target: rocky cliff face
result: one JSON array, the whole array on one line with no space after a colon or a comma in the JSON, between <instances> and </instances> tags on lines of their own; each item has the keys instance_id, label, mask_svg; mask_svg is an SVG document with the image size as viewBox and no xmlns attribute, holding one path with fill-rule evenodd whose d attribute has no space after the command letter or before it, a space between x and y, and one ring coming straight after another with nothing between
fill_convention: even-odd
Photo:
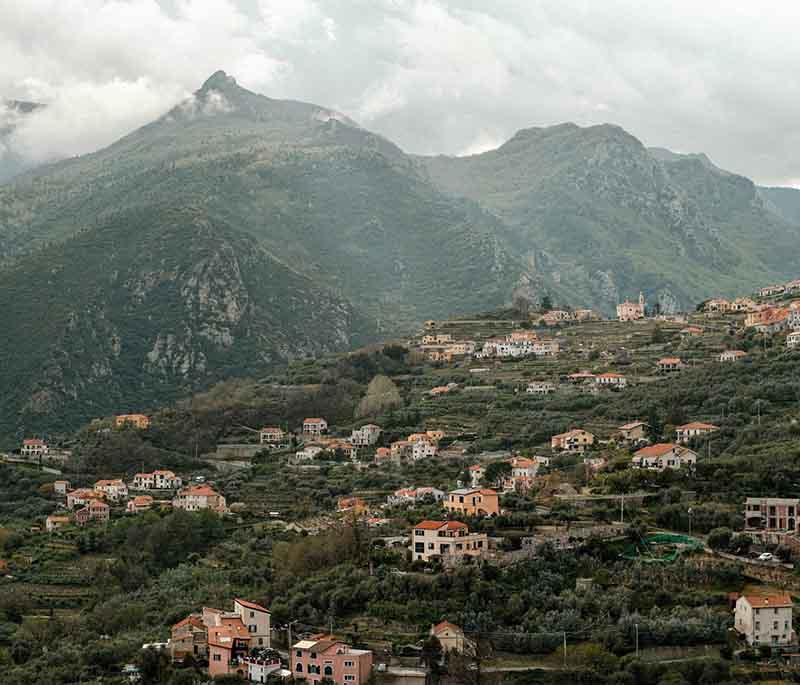
<instances>
[{"instance_id":1,"label":"rocky cliff face","mask_svg":"<svg viewBox=\"0 0 800 685\"><path fill-rule=\"evenodd\" d=\"M15 269L0 273L0 304L7 313L0 369L0 383L11 389L0 401L5 419L1 428L14 430L64 427L113 411L142 409L182 395L231 375L256 375L289 358L346 349L357 342L359 334L374 334L367 319L356 314L352 306L283 266L252 239L239 235L222 221L183 210L127 216L24 259Z\"/></svg>"}]
</instances>

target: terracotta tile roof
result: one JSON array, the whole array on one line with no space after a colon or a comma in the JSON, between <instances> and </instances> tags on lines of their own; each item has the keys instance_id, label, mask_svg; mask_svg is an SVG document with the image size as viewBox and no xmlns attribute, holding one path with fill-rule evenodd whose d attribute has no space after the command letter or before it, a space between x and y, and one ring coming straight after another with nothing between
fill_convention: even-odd
<instances>
[{"instance_id":1,"label":"terracotta tile roof","mask_svg":"<svg viewBox=\"0 0 800 685\"><path fill-rule=\"evenodd\" d=\"M786 594L778 594L776 595L763 595L765 596L747 595L743 596L753 608L789 607L794 606L790 595Z\"/></svg>"},{"instance_id":2,"label":"terracotta tile roof","mask_svg":"<svg viewBox=\"0 0 800 685\"><path fill-rule=\"evenodd\" d=\"M182 627L186 625L191 625L202 629L204 625L200 616L196 614L191 614L186 617L177 623L172 626L172 631Z\"/></svg>"},{"instance_id":3,"label":"terracotta tile roof","mask_svg":"<svg viewBox=\"0 0 800 685\"><path fill-rule=\"evenodd\" d=\"M676 430L689 430L693 429L698 430L718 430L718 427L712 424L705 423L701 422L691 422L677 427Z\"/></svg>"},{"instance_id":4,"label":"terracotta tile roof","mask_svg":"<svg viewBox=\"0 0 800 685\"><path fill-rule=\"evenodd\" d=\"M680 364L681 362L680 358L674 357L666 357L659 360L658 364Z\"/></svg>"},{"instance_id":5,"label":"terracotta tile roof","mask_svg":"<svg viewBox=\"0 0 800 685\"><path fill-rule=\"evenodd\" d=\"M207 485L195 485L184 488L179 491L179 496L218 496L218 493L214 489Z\"/></svg>"},{"instance_id":6,"label":"terracotta tile roof","mask_svg":"<svg viewBox=\"0 0 800 685\"><path fill-rule=\"evenodd\" d=\"M419 523L414 526L415 529L430 530L437 530L445 526L446 522L442 521L436 521L426 520Z\"/></svg>"},{"instance_id":7,"label":"terracotta tile roof","mask_svg":"<svg viewBox=\"0 0 800 685\"><path fill-rule=\"evenodd\" d=\"M672 443L659 443L645 447L635 452L635 456L640 457L656 457L665 454L679 446Z\"/></svg>"},{"instance_id":8,"label":"terracotta tile roof","mask_svg":"<svg viewBox=\"0 0 800 685\"><path fill-rule=\"evenodd\" d=\"M239 598L235 598L233 601L247 608L268 613L270 613L269 610L261 605L251 601Z\"/></svg>"},{"instance_id":9,"label":"terracotta tile roof","mask_svg":"<svg viewBox=\"0 0 800 685\"><path fill-rule=\"evenodd\" d=\"M26 439L23 441L23 445L28 446L44 446L44 441L40 439Z\"/></svg>"},{"instance_id":10,"label":"terracotta tile roof","mask_svg":"<svg viewBox=\"0 0 800 685\"><path fill-rule=\"evenodd\" d=\"M304 424L307 423L318 423L325 422L325 420L321 418L315 417L311 417L313 418L308 418L304 419Z\"/></svg>"},{"instance_id":11,"label":"terracotta tile roof","mask_svg":"<svg viewBox=\"0 0 800 685\"><path fill-rule=\"evenodd\" d=\"M433 627L432 631L434 635L438 634L444 631L444 630L451 629L458 632L461 632L461 628L458 626L446 620L444 620L437 624Z\"/></svg>"}]
</instances>

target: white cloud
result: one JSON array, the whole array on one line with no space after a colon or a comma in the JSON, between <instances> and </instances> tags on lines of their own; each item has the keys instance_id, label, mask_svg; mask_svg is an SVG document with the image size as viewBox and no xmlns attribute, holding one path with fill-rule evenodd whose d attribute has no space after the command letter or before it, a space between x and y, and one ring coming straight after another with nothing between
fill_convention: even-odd
<instances>
[{"instance_id":1,"label":"white cloud","mask_svg":"<svg viewBox=\"0 0 800 685\"><path fill-rule=\"evenodd\" d=\"M800 4L786 0L771 4L769 13L756 0L674 0L668 4L654 0L499 0L489 3L476 0L24 0L0 0L0 95L50 102L48 114L38 113L25 123L14 142L36 159L92 150L163 112L197 88L214 70L225 69L247 87L274 97L302 99L340 110L412 151L458 153L496 145L523 127L572 121L585 125L610 121L623 126L648 144L705 152L721 166L773 183L799 178L800 44L795 35L800 18Z\"/></svg>"}]
</instances>

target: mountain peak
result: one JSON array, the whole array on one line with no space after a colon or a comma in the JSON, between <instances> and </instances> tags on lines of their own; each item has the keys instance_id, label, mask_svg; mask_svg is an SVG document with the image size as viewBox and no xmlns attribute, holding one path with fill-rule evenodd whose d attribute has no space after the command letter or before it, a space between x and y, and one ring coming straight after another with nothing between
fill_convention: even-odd
<instances>
[{"instance_id":1,"label":"mountain peak","mask_svg":"<svg viewBox=\"0 0 800 685\"><path fill-rule=\"evenodd\" d=\"M199 92L206 92L210 90L224 90L231 87L237 87L238 85L235 78L229 75L224 70L218 70L207 79L203 84Z\"/></svg>"}]
</instances>

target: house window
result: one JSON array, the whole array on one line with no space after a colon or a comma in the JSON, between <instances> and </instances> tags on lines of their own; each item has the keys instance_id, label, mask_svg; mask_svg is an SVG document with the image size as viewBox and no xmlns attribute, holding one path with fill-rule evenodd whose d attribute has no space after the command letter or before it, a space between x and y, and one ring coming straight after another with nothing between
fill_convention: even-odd
<instances>
[{"instance_id":1,"label":"house window","mask_svg":"<svg viewBox=\"0 0 800 685\"><path fill-rule=\"evenodd\" d=\"M344 665L346 668L350 668L354 667L354 662L352 661L346 661L345 660Z\"/></svg>"},{"instance_id":2,"label":"house window","mask_svg":"<svg viewBox=\"0 0 800 685\"><path fill-rule=\"evenodd\" d=\"M300 650L296 650L296 656L297 658L301 658L302 656L302 651Z\"/></svg>"},{"instance_id":3,"label":"house window","mask_svg":"<svg viewBox=\"0 0 800 685\"><path fill-rule=\"evenodd\" d=\"M214 654L213 655L213 661L221 661L221 655L216 653Z\"/></svg>"},{"instance_id":4,"label":"house window","mask_svg":"<svg viewBox=\"0 0 800 685\"><path fill-rule=\"evenodd\" d=\"M424 536L425 533L424 530L415 529L415 536Z\"/></svg>"},{"instance_id":5,"label":"house window","mask_svg":"<svg viewBox=\"0 0 800 685\"><path fill-rule=\"evenodd\" d=\"M311 652L310 654L310 658L312 659L316 659L317 658L317 654L315 652Z\"/></svg>"},{"instance_id":6,"label":"house window","mask_svg":"<svg viewBox=\"0 0 800 685\"><path fill-rule=\"evenodd\" d=\"M248 631L251 633L256 633L257 631L257 625L253 624L249 624L251 625L248 625Z\"/></svg>"},{"instance_id":7,"label":"house window","mask_svg":"<svg viewBox=\"0 0 800 685\"><path fill-rule=\"evenodd\" d=\"M297 663L296 667L296 671L298 672L302 672L303 668L303 667L302 663Z\"/></svg>"},{"instance_id":8,"label":"house window","mask_svg":"<svg viewBox=\"0 0 800 685\"><path fill-rule=\"evenodd\" d=\"M344 676L344 680L347 682L351 682L355 681L355 676L356 675L348 674Z\"/></svg>"},{"instance_id":9,"label":"house window","mask_svg":"<svg viewBox=\"0 0 800 685\"><path fill-rule=\"evenodd\" d=\"M333 674L333 670L332 666L328 665L327 664L324 668L324 675L328 676L332 676Z\"/></svg>"},{"instance_id":10,"label":"house window","mask_svg":"<svg viewBox=\"0 0 800 685\"><path fill-rule=\"evenodd\" d=\"M417 542L416 544L415 542L415 552L418 553L423 553L425 548L425 544L421 542Z\"/></svg>"},{"instance_id":11,"label":"house window","mask_svg":"<svg viewBox=\"0 0 800 685\"><path fill-rule=\"evenodd\" d=\"M250 616L251 618L255 616L255 612L254 611L250 611Z\"/></svg>"}]
</instances>

